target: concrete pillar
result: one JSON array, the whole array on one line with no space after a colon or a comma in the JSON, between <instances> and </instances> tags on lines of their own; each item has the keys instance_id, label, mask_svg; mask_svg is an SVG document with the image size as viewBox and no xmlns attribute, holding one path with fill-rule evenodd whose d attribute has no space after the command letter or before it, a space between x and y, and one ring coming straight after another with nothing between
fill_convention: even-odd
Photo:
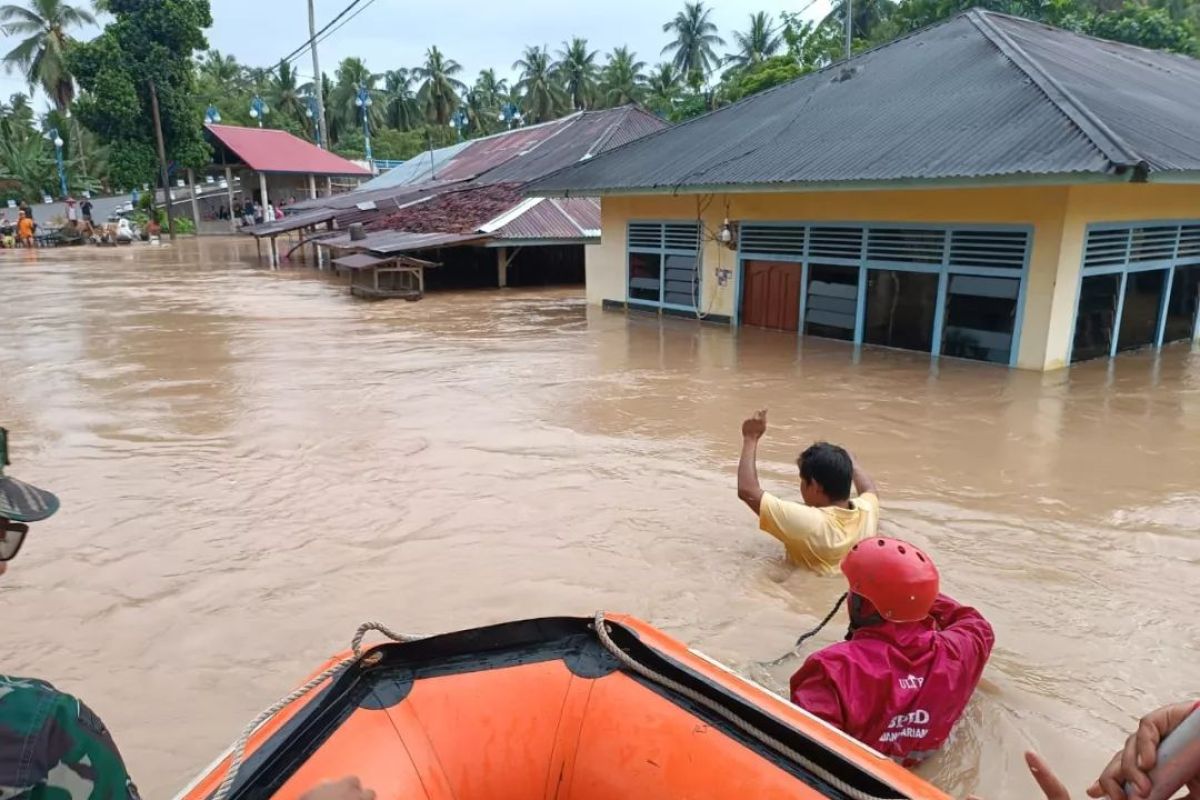
<instances>
[{"instance_id":1,"label":"concrete pillar","mask_svg":"<svg viewBox=\"0 0 1200 800\"><path fill-rule=\"evenodd\" d=\"M266 206L268 202L268 192L266 174L259 172L259 181L261 200L265 215ZM264 222L267 221L264 215Z\"/></svg>"},{"instance_id":2,"label":"concrete pillar","mask_svg":"<svg viewBox=\"0 0 1200 800\"><path fill-rule=\"evenodd\" d=\"M317 198L317 192L316 179L315 175L310 173L308 177L309 198L313 199Z\"/></svg>"},{"instance_id":3,"label":"concrete pillar","mask_svg":"<svg viewBox=\"0 0 1200 800\"><path fill-rule=\"evenodd\" d=\"M200 232L200 218L194 170L191 168L187 168L187 176L191 194L191 206L194 229L198 236Z\"/></svg>"},{"instance_id":4,"label":"concrete pillar","mask_svg":"<svg viewBox=\"0 0 1200 800\"><path fill-rule=\"evenodd\" d=\"M229 223L231 232L236 232L238 221L234 214L233 208L234 204L234 195L232 170L228 165L225 169L225 177L227 188L227 198L229 217Z\"/></svg>"},{"instance_id":5,"label":"concrete pillar","mask_svg":"<svg viewBox=\"0 0 1200 800\"><path fill-rule=\"evenodd\" d=\"M333 193L332 176L326 176L325 185L325 197L331 197Z\"/></svg>"},{"instance_id":6,"label":"concrete pillar","mask_svg":"<svg viewBox=\"0 0 1200 800\"><path fill-rule=\"evenodd\" d=\"M507 286L507 280L508 260L506 247L497 248L497 255L498 287L503 288Z\"/></svg>"}]
</instances>

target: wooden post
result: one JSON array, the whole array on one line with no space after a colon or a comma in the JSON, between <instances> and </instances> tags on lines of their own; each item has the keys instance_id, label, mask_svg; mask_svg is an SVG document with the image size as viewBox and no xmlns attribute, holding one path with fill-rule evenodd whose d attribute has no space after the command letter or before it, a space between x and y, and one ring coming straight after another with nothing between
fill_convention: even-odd
<instances>
[{"instance_id":1,"label":"wooden post","mask_svg":"<svg viewBox=\"0 0 1200 800\"><path fill-rule=\"evenodd\" d=\"M231 232L236 232L238 220L234 216L234 202L233 179L231 166L225 166L225 178L227 186L227 198L230 228Z\"/></svg>"},{"instance_id":2,"label":"wooden post","mask_svg":"<svg viewBox=\"0 0 1200 800\"><path fill-rule=\"evenodd\" d=\"M176 237L175 228L171 208L169 181L163 134L157 93L154 81L151 78L148 82L151 97L152 113L160 167L160 174L164 196L164 202L166 213L170 240L174 241Z\"/></svg>"},{"instance_id":3,"label":"wooden post","mask_svg":"<svg viewBox=\"0 0 1200 800\"><path fill-rule=\"evenodd\" d=\"M200 218L197 194L197 188L195 180L194 170L190 166L187 170L188 180L191 192L191 207L195 234L198 236L200 232Z\"/></svg>"},{"instance_id":4,"label":"wooden post","mask_svg":"<svg viewBox=\"0 0 1200 800\"><path fill-rule=\"evenodd\" d=\"M507 286L507 270L508 266L507 251L507 247L502 247L497 249L498 257L497 265L498 275L498 287L503 288Z\"/></svg>"},{"instance_id":5,"label":"wooden post","mask_svg":"<svg viewBox=\"0 0 1200 800\"><path fill-rule=\"evenodd\" d=\"M317 199L317 194L316 179L314 174L310 173L308 179L309 195L310 199Z\"/></svg>"}]
</instances>

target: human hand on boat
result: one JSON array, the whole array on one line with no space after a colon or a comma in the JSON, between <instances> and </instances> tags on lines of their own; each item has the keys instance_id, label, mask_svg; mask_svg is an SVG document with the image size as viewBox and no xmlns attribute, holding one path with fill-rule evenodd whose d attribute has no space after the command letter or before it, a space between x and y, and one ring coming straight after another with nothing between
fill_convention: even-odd
<instances>
[{"instance_id":1,"label":"human hand on boat","mask_svg":"<svg viewBox=\"0 0 1200 800\"><path fill-rule=\"evenodd\" d=\"M1150 793L1152 786L1148 773L1156 765L1159 746L1162 740L1188 717L1197 706L1195 702L1189 701L1162 707L1149 713L1141 719L1137 730L1129 736L1123 748L1117 752L1097 780L1087 791L1088 797L1112 800L1126 800L1125 783L1131 784L1134 790L1133 798L1145 796ZM1182 800L1200 800L1200 775L1185 784L1190 793Z\"/></svg>"},{"instance_id":2,"label":"human hand on boat","mask_svg":"<svg viewBox=\"0 0 1200 800\"><path fill-rule=\"evenodd\" d=\"M338 780L324 783L308 791L301 796L300 800L375 800L376 795L374 791L363 787L359 778L355 776L348 776Z\"/></svg>"},{"instance_id":3,"label":"human hand on boat","mask_svg":"<svg viewBox=\"0 0 1200 800\"><path fill-rule=\"evenodd\" d=\"M764 408L757 411L749 418L744 421L742 425L742 433L744 438L749 439L759 439L765 434L767 425L766 419L768 410Z\"/></svg>"}]
</instances>

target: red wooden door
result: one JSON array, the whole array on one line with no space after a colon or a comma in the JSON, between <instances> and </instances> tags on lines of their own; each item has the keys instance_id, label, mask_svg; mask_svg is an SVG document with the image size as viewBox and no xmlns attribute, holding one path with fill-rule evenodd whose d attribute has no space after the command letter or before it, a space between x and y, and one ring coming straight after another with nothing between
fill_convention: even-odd
<instances>
[{"instance_id":1,"label":"red wooden door","mask_svg":"<svg viewBox=\"0 0 1200 800\"><path fill-rule=\"evenodd\" d=\"M744 262L741 319L743 325L790 331L798 331L801 282L801 264L752 260Z\"/></svg>"}]
</instances>

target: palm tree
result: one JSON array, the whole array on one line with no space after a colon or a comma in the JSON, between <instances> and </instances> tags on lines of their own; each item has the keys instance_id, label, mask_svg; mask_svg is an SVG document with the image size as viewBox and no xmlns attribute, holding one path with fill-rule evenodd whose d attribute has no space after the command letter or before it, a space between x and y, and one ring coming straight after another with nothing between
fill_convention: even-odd
<instances>
[{"instance_id":1,"label":"palm tree","mask_svg":"<svg viewBox=\"0 0 1200 800\"><path fill-rule=\"evenodd\" d=\"M880 24L889 18L898 5L892 0L852 0L851 7L853 38L870 39L873 32ZM822 25L836 26L843 31L845 27L845 0L834 0L831 10L822 22Z\"/></svg>"},{"instance_id":2,"label":"palm tree","mask_svg":"<svg viewBox=\"0 0 1200 800\"><path fill-rule=\"evenodd\" d=\"M597 71L595 62L597 51L588 51L586 38L574 37L570 43L564 42L564 48L558 51L559 60L552 67L563 83L565 91L574 109L583 110L590 107L593 101Z\"/></svg>"},{"instance_id":3,"label":"palm tree","mask_svg":"<svg viewBox=\"0 0 1200 800\"><path fill-rule=\"evenodd\" d=\"M340 117L346 129L352 130L363 125L363 110L358 104L359 90L364 87L373 104L366 110L366 120L371 130L376 130L381 126L383 118L382 104L374 85L379 76L370 72L363 61L357 57L346 57L339 65L336 71L336 82L332 99L335 115Z\"/></svg>"},{"instance_id":4,"label":"palm tree","mask_svg":"<svg viewBox=\"0 0 1200 800\"><path fill-rule=\"evenodd\" d=\"M771 16L761 11L750 15L749 29L745 32L736 32L732 35L738 51L726 55L726 62L742 67L757 64L775 55L783 45L782 38L772 24Z\"/></svg>"},{"instance_id":5,"label":"palm tree","mask_svg":"<svg viewBox=\"0 0 1200 800\"><path fill-rule=\"evenodd\" d=\"M270 80L269 103L274 112L296 120L303 130L311 125L306 116L306 106L303 93L298 86L296 72L289 62L281 61L274 77Z\"/></svg>"},{"instance_id":6,"label":"palm tree","mask_svg":"<svg viewBox=\"0 0 1200 800\"><path fill-rule=\"evenodd\" d=\"M525 51L522 58L513 63L513 70L521 70L521 76L515 87L522 95L522 106L528 119L533 122L543 122L556 118L559 109L564 105L564 98L555 80L547 47L528 46Z\"/></svg>"},{"instance_id":7,"label":"palm tree","mask_svg":"<svg viewBox=\"0 0 1200 800\"><path fill-rule=\"evenodd\" d=\"M687 81L697 92L706 77L720 61L714 51L714 46L726 43L717 33L717 26L709 20L711 10L704 7L703 1L685 3L683 11L678 12L674 19L663 25L663 32L674 32L676 38L662 49L662 54L673 53L672 60L677 70L686 76Z\"/></svg>"},{"instance_id":8,"label":"palm tree","mask_svg":"<svg viewBox=\"0 0 1200 800\"><path fill-rule=\"evenodd\" d=\"M214 49L206 52L198 58L198 71L201 76L227 91L231 87L240 89L245 73L235 57L231 55L225 56L218 50Z\"/></svg>"},{"instance_id":9,"label":"palm tree","mask_svg":"<svg viewBox=\"0 0 1200 800\"><path fill-rule=\"evenodd\" d=\"M506 79L498 79L493 69L485 69L480 72L472 90L478 97L478 101L485 107L499 109L502 103L506 102L509 89Z\"/></svg>"},{"instance_id":10,"label":"palm tree","mask_svg":"<svg viewBox=\"0 0 1200 800\"><path fill-rule=\"evenodd\" d=\"M433 46L427 51L425 65L413 69L414 76L424 81L419 92L419 98L428 120L442 126L447 125L460 102L458 94L465 90L465 85L454 76L462 72L462 66L452 59L447 59L437 47Z\"/></svg>"},{"instance_id":11,"label":"palm tree","mask_svg":"<svg viewBox=\"0 0 1200 800\"><path fill-rule=\"evenodd\" d=\"M4 35L11 37L24 37L4 58L8 72L20 68L30 87L41 86L60 111L68 109L75 95L75 84L65 62L65 53L72 40L68 32L73 27L95 24L95 19L90 12L59 0L28 0L29 7L11 4L0 7L0 21Z\"/></svg>"},{"instance_id":12,"label":"palm tree","mask_svg":"<svg viewBox=\"0 0 1200 800\"><path fill-rule=\"evenodd\" d=\"M657 65L647 78L645 100L650 109L665 117L673 108L679 96L682 86L680 75L671 63L665 62Z\"/></svg>"},{"instance_id":13,"label":"palm tree","mask_svg":"<svg viewBox=\"0 0 1200 800\"><path fill-rule=\"evenodd\" d=\"M636 55L626 47L618 47L611 52L601 74L601 86L607 106L617 106L640 101L644 91L645 77L642 73L646 63L636 59Z\"/></svg>"},{"instance_id":14,"label":"palm tree","mask_svg":"<svg viewBox=\"0 0 1200 800\"><path fill-rule=\"evenodd\" d=\"M407 68L386 71L383 76L384 86L383 90L386 122L390 127L400 130L409 130L417 126L418 114L417 100L413 89L414 77Z\"/></svg>"}]
</instances>

